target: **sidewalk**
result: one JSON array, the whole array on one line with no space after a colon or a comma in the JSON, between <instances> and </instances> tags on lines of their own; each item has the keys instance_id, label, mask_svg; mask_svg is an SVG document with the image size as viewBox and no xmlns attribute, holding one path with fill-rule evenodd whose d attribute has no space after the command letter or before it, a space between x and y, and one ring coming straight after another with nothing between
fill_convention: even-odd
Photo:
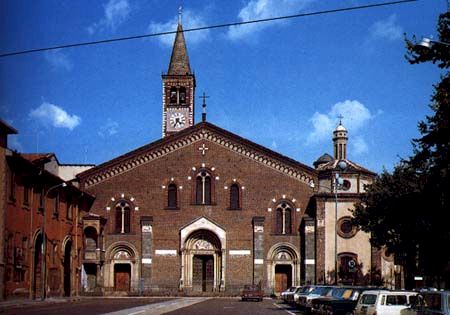
<instances>
[{"instance_id":1,"label":"sidewalk","mask_svg":"<svg viewBox=\"0 0 450 315\"><path fill-rule=\"evenodd\" d=\"M22 298L11 299L0 301L0 310L3 309L8 309L8 308L25 306L34 305L41 305L58 303L62 303L81 300L83 298L79 297L50 297L52 298L48 298L43 301L39 299L33 300Z\"/></svg>"}]
</instances>

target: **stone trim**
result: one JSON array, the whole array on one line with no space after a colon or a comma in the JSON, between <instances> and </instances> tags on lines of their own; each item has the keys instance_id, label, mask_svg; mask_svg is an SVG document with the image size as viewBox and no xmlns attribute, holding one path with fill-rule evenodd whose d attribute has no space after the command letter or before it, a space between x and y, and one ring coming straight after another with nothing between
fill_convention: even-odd
<instances>
[{"instance_id":1,"label":"stone trim","mask_svg":"<svg viewBox=\"0 0 450 315\"><path fill-rule=\"evenodd\" d=\"M87 177L85 181L85 188L91 187L104 181L132 170L140 166L163 157L169 154L194 143L207 140L223 147L229 150L259 163L307 184L314 182L314 178L310 175L284 163L277 159L256 150L248 148L247 146L236 142L208 130L203 129L177 140L139 155L125 160L115 165L112 165Z\"/></svg>"}]
</instances>

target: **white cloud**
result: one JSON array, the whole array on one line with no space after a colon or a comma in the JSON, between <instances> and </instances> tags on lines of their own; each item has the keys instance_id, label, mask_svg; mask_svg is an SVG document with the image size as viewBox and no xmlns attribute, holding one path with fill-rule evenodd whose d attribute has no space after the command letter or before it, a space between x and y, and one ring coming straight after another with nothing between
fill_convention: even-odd
<instances>
[{"instance_id":1,"label":"white cloud","mask_svg":"<svg viewBox=\"0 0 450 315\"><path fill-rule=\"evenodd\" d=\"M59 49L57 50L49 51L45 52L44 56L45 58L50 64L54 69L63 69L67 71L68 71L72 70L73 66L72 62L71 61L66 54L65 54Z\"/></svg>"},{"instance_id":2,"label":"white cloud","mask_svg":"<svg viewBox=\"0 0 450 315\"><path fill-rule=\"evenodd\" d=\"M200 14L196 12L189 10L183 10L183 28L184 30L197 27L206 26L205 18ZM161 23L151 22L148 27L148 32L153 33L157 33L173 31L177 30L178 20L178 16L175 17L165 23ZM199 31L189 32L184 33L185 38L188 43L194 45L199 43L208 38L209 34L209 30L203 30ZM175 34L171 34L169 35L163 35L157 37L160 42L164 45L168 46L172 46L174 41Z\"/></svg>"},{"instance_id":3,"label":"white cloud","mask_svg":"<svg viewBox=\"0 0 450 315\"><path fill-rule=\"evenodd\" d=\"M362 137L363 136L355 136L357 137L352 137L350 142L349 142L352 148L351 152L355 154L356 155L360 155L364 154L368 152L368 146L366 142Z\"/></svg>"},{"instance_id":4,"label":"white cloud","mask_svg":"<svg viewBox=\"0 0 450 315\"><path fill-rule=\"evenodd\" d=\"M50 124L55 127L62 128L67 128L72 130L81 123L81 118L76 115L69 115L65 110L60 107L56 105L45 102L43 102L39 107L33 110L29 114L29 118L35 119L45 124Z\"/></svg>"},{"instance_id":5,"label":"white cloud","mask_svg":"<svg viewBox=\"0 0 450 315\"><path fill-rule=\"evenodd\" d=\"M118 26L125 22L128 18L131 10L128 0L109 0L104 6L104 15L99 21L92 24L86 29L91 35L97 32L102 32L107 30L114 32Z\"/></svg>"},{"instance_id":6,"label":"white cloud","mask_svg":"<svg viewBox=\"0 0 450 315\"><path fill-rule=\"evenodd\" d=\"M99 132L98 130L98 135L104 138L108 136L111 136L117 133L118 131L119 124L109 118L108 118L107 122L103 125L101 126Z\"/></svg>"},{"instance_id":7,"label":"white cloud","mask_svg":"<svg viewBox=\"0 0 450 315\"><path fill-rule=\"evenodd\" d=\"M309 119L313 126L313 129L307 138L307 143L310 144L319 142L326 139L330 139L333 131L337 124L338 120L338 116L343 115L343 124L349 132L355 133L356 132L373 117L368 108L358 101L356 100L345 100L347 101L337 103L333 105L328 113L325 114L317 112Z\"/></svg>"},{"instance_id":8,"label":"white cloud","mask_svg":"<svg viewBox=\"0 0 450 315\"><path fill-rule=\"evenodd\" d=\"M238 15L239 21L245 21L269 18L274 17L297 14L309 4L317 0L251 0L241 9ZM275 24L286 23L282 20L274 22L248 24L237 26L231 26L228 30L227 35L229 39L238 40Z\"/></svg>"},{"instance_id":9,"label":"white cloud","mask_svg":"<svg viewBox=\"0 0 450 315\"><path fill-rule=\"evenodd\" d=\"M20 151L18 152L23 152L24 150L24 148L21 142L19 141L18 136L19 135L10 135L8 138L8 147L13 150Z\"/></svg>"},{"instance_id":10,"label":"white cloud","mask_svg":"<svg viewBox=\"0 0 450 315\"><path fill-rule=\"evenodd\" d=\"M397 18L395 14L392 14L386 19L375 22L370 28L369 30L372 36L376 38L391 40L397 40L402 38L403 30L401 26L396 23Z\"/></svg>"}]
</instances>

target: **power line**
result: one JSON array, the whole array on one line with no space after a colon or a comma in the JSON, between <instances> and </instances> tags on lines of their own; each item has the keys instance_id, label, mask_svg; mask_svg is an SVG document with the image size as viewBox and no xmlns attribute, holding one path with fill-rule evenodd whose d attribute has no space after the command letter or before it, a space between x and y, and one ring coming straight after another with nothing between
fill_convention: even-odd
<instances>
[{"instance_id":1,"label":"power line","mask_svg":"<svg viewBox=\"0 0 450 315\"><path fill-rule=\"evenodd\" d=\"M419 1L417 0L400 0L398 1L394 1L374 4L350 7L335 9L306 13L276 17L253 20L239 22L229 23L207 26L192 28L183 30L185 33L190 32L234 26L266 22L288 19L310 16L334 13L348 11L358 10L406 3ZM0 54L0 58L5 57L30 53L76 47L94 45L122 41L167 35L173 34L177 31L166 31L168 32L163 32L140 35L102 40L54 46L6 53Z\"/></svg>"}]
</instances>

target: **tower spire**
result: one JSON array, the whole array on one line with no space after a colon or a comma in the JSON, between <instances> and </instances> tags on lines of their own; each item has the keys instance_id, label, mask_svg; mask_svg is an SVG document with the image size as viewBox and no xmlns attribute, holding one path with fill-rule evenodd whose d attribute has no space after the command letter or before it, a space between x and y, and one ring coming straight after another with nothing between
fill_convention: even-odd
<instances>
[{"instance_id":1,"label":"tower spire","mask_svg":"<svg viewBox=\"0 0 450 315\"><path fill-rule=\"evenodd\" d=\"M194 125L195 97L195 86L196 88L195 76L191 70L182 25L182 8L180 7L178 13L178 22L176 34L174 40L171 56L167 73L162 75L163 91L163 110L162 131L163 137L174 134L184 129Z\"/></svg>"},{"instance_id":2,"label":"tower spire","mask_svg":"<svg viewBox=\"0 0 450 315\"><path fill-rule=\"evenodd\" d=\"M168 70L168 75L187 75L191 74L190 64L185 41L183 29L181 22L181 10L179 14L177 30L173 46L173 48Z\"/></svg>"}]
</instances>

